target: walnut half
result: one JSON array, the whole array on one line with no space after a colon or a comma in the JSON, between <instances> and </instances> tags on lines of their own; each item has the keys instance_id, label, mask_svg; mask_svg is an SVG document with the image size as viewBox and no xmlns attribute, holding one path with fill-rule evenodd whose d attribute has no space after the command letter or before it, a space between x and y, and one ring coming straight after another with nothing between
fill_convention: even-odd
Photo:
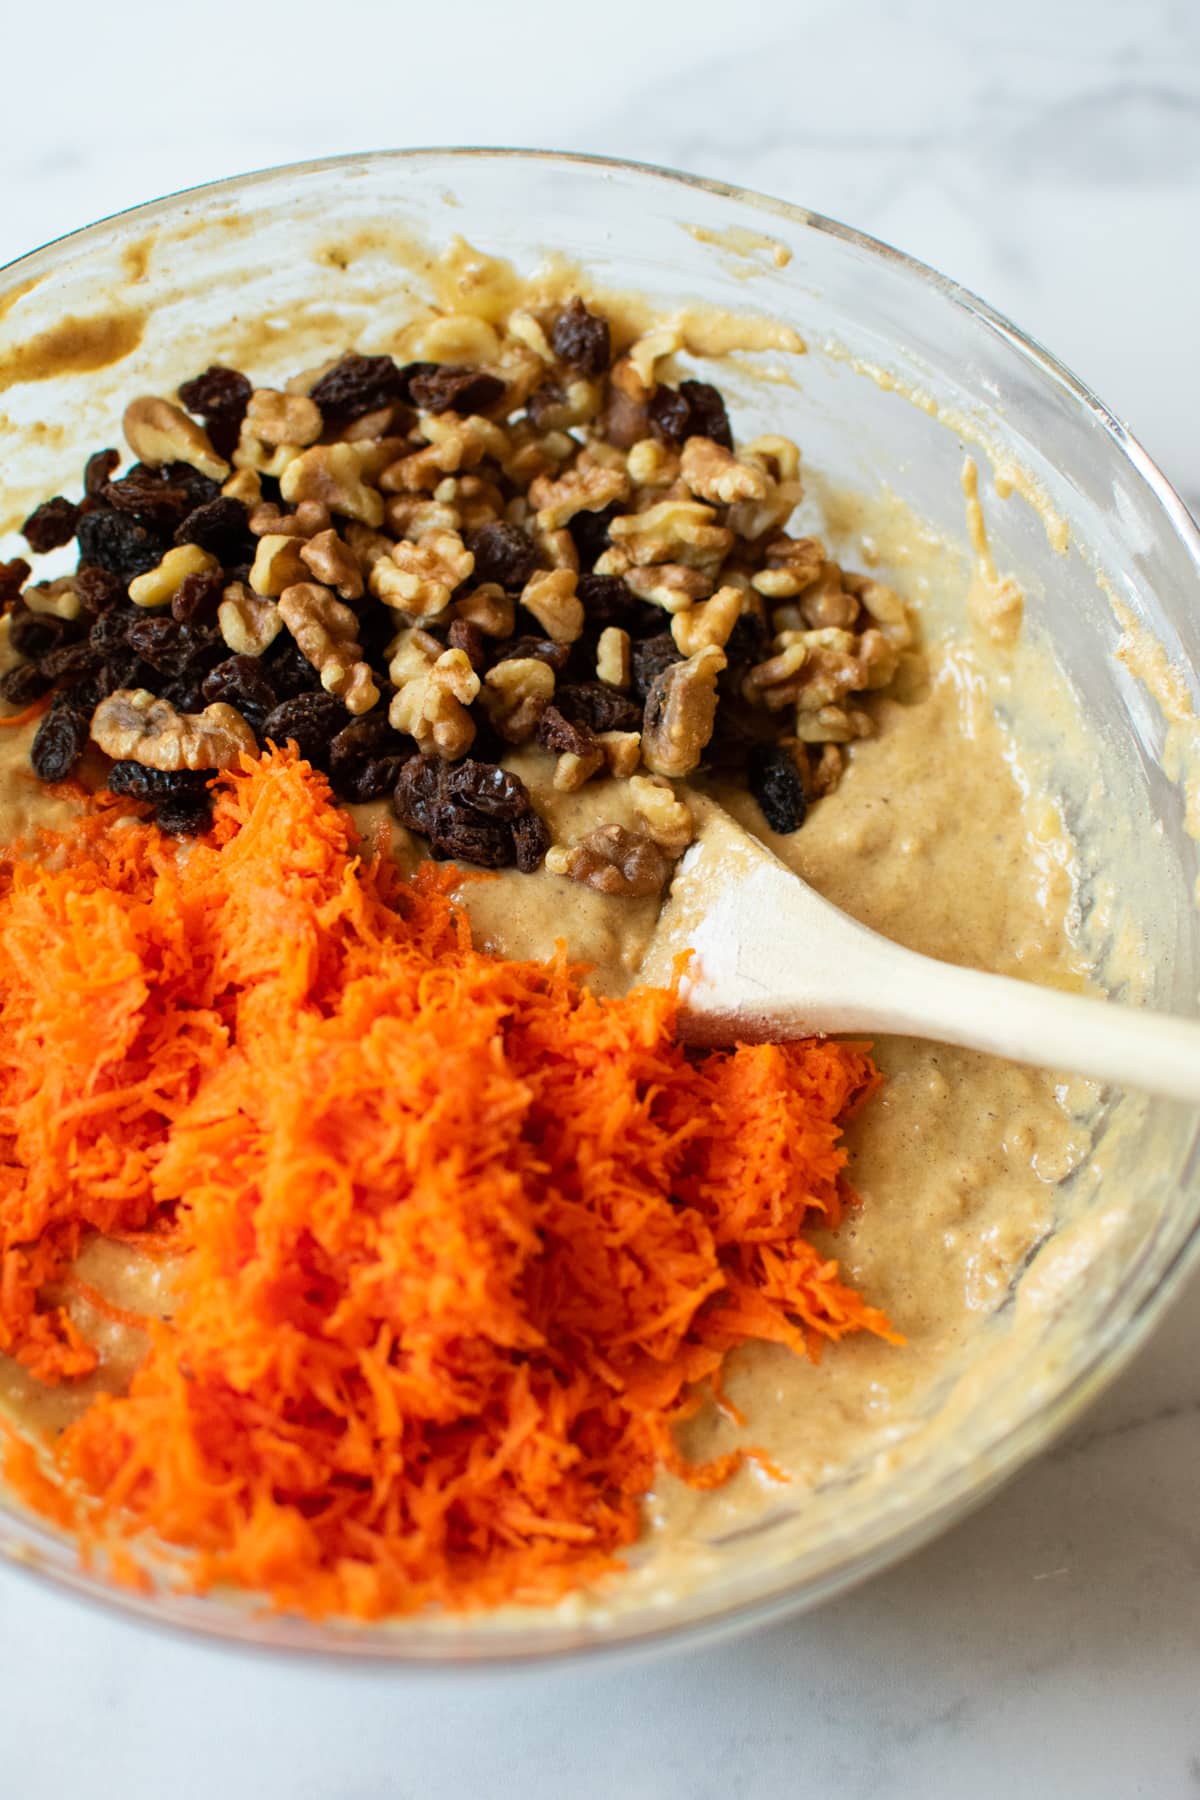
<instances>
[{"instance_id":1,"label":"walnut half","mask_svg":"<svg viewBox=\"0 0 1200 1800\"><path fill-rule=\"evenodd\" d=\"M606 824L593 831L571 847L556 846L547 853L544 866L552 873L563 875L608 895L625 898L644 898L661 893L670 877L674 864L673 859L648 837L615 824Z\"/></svg>"},{"instance_id":2,"label":"walnut half","mask_svg":"<svg viewBox=\"0 0 1200 1800\"><path fill-rule=\"evenodd\" d=\"M170 703L143 689L118 690L100 702L93 716L90 735L102 751L115 760L131 760L143 766L167 772L227 769L236 765L242 753L255 754L258 748L253 730L238 711L224 702L213 703L198 714L180 714Z\"/></svg>"}]
</instances>

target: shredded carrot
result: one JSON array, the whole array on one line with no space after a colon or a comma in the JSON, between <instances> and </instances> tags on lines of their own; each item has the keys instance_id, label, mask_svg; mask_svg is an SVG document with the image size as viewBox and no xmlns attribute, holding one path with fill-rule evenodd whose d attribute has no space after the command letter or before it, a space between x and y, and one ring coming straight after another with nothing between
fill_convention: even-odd
<instances>
[{"instance_id":1,"label":"shredded carrot","mask_svg":"<svg viewBox=\"0 0 1200 1800\"><path fill-rule=\"evenodd\" d=\"M177 1257L170 1322L144 1321L151 1347L126 1394L94 1396L43 1459L16 1445L6 1474L34 1508L73 1523L87 1552L105 1544L117 1578L136 1578L125 1543L174 1547L189 1585L240 1584L291 1610L369 1618L435 1603L458 1608L550 1598L613 1567L638 1530L639 1503L662 1463L699 1487L727 1480L749 1451L692 1465L674 1439L732 1348L754 1339L808 1352L855 1331L894 1334L803 1232L837 1225L849 1201L840 1126L878 1081L864 1047L824 1041L691 1054L675 1041L676 996L661 989L601 1000L564 957L523 963L479 953L449 895L455 872L427 866L407 885L384 856L366 858L323 778L288 750L250 761L217 784L213 832L185 850L136 818L98 810L46 853L9 865L0 897L0 1346L45 1382L71 1382L98 1362L60 1296L87 1234L151 1235Z\"/></svg>"}]
</instances>

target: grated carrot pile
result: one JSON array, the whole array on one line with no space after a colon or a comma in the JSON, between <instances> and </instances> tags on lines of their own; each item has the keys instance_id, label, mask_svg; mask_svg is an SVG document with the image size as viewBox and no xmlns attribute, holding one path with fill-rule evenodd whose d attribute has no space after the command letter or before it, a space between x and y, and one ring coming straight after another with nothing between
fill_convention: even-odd
<instances>
[{"instance_id":1,"label":"grated carrot pile","mask_svg":"<svg viewBox=\"0 0 1200 1800\"><path fill-rule=\"evenodd\" d=\"M814 1353L823 1339L890 1328L802 1234L805 1225L837 1225L846 1204L840 1126L878 1080L862 1048L818 1041L691 1055L674 1042L675 997L661 989L598 1000L564 959L522 964L477 952L447 893L456 874L427 865L408 886L386 859L366 860L322 777L284 750L221 780L212 835L184 851L118 805L6 871L0 905L0 1346L45 1382L70 1382L94 1368L97 1355L68 1311L72 1261L88 1233L154 1233L178 1259L171 1321L147 1321L150 1349L127 1394L95 1397L42 1461L14 1441L7 1473L30 1503L99 1544L137 1538L178 1547L183 1580L199 1590L227 1581L263 1592L282 1608L369 1618L435 1603L461 1607L550 1598L608 1568L638 1532L638 1503L662 1462L700 1486L726 1479L739 1457L689 1466L672 1437L731 1348L755 1338Z\"/></svg>"}]
</instances>

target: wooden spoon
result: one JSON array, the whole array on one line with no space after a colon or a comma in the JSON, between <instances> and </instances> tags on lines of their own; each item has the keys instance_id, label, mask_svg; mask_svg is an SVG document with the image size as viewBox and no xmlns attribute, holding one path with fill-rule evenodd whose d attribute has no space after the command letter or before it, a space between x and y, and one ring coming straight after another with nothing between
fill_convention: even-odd
<instances>
[{"instance_id":1,"label":"wooden spoon","mask_svg":"<svg viewBox=\"0 0 1200 1800\"><path fill-rule=\"evenodd\" d=\"M682 989L681 1033L688 1041L711 1044L786 1039L815 1033L898 1034L941 1041L1200 1104L1200 1022L1079 996L945 963L907 950L849 918L792 873L716 804L699 796L689 802L698 818L699 833L679 865L640 975L650 983L667 984L680 951L694 952Z\"/></svg>"}]
</instances>

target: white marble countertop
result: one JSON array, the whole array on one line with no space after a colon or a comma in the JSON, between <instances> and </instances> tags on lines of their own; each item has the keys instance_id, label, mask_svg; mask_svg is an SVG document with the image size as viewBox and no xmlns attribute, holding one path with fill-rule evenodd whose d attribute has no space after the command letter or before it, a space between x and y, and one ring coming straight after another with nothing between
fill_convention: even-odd
<instances>
[{"instance_id":1,"label":"white marble countertop","mask_svg":"<svg viewBox=\"0 0 1200 1800\"><path fill-rule=\"evenodd\" d=\"M557 0L459 0L454 8L297 0L286 10L213 0L202 10L60 4L8 16L0 140L0 258L164 190L275 162L394 143L520 143L623 154L748 183L862 226L963 280L1049 344L1130 423L1193 505L1200 509L1200 361L1196 326L1200 249L1200 7L1192 0L1014 0L984 9L952 0L611 0L593 11ZM812 1616L710 1650L631 1664L462 1680L339 1671L240 1655L144 1632L0 1572L0 1795L40 1800L83 1789L123 1800L506 1799L716 1800L835 1793L843 1800L1041 1795L1160 1800L1200 1793L1200 1280L1194 1280L1135 1365L1070 1435L969 1521L898 1569Z\"/></svg>"}]
</instances>

